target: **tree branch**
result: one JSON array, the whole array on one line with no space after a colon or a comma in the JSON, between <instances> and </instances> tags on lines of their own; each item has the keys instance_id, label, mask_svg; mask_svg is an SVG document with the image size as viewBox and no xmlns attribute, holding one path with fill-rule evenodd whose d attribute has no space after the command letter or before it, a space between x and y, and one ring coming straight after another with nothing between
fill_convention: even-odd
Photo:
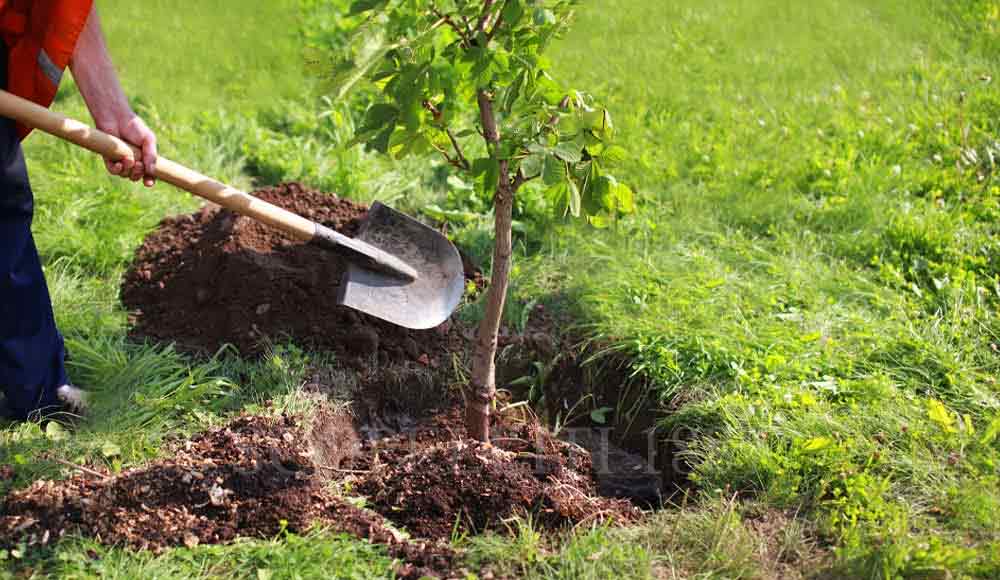
<instances>
[{"instance_id":1,"label":"tree branch","mask_svg":"<svg viewBox=\"0 0 1000 580\"><path fill-rule=\"evenodd\" d=\"M446 132L453 146L457 156L457 160L461 163L461 167L467 170L471 168L470 164L465 156L461 147L451 129L446 129Z\"/></svg>"},{"instance_id":2,"label":"tree branch","mask_svg":"<svg viewBox=\"0 0 1000 580\"><path fill-rule=\"evenodd\" d=\"M455 160L448 155L447 151L435 144L431 142L431 146L442 155L449 164L454 165L456 164L456 160Z\"/></svg>"},{"instance_id":3,"label":"tree branch","mask_svg":"<svg viewBox=\"0 0 1000 580\"><path fill-rule=\"evenodd\" d=\"M460 36L465 46L467 47L471 46L471 42L469 32L464 28L455 23L450 16L442 13L438 10L436 6L431 5L430 9L434 15L447 24Z\"/></svg>"},{"instance_id":4,"label":"tree branch","mask_svg":"<svg viewBox=\"0 0 1000 580\"><path fill-rule=\"evenodd\" d=\"M520 167L511 186L512 191L516 193L519 189L522 186L526 183L531 181L539 177L539 174L531 177L526 177L523 172L523 171Z\"/></svg>"},{"instance_id":5,"label":"tree branch","mask_svg":"<svg viewBox=\"0 0 1000 580\"><path fill-rule=\"evenodd\" d=\"M480 112L480 116L483 132L483 138L491 145L499 144L500 136L493 108L492 100L487 91L480 88L477 92L477 101ZM486 0L490 4L493 0Z\"/></svg>"},{"instance_id":6,"label":"tree branch","mask_svg":"<svg viewBox=\"0 0 1000 580\"><path fill-rule=\"evenodd\" d=\"M450 140L456 154L455 158L450 157L444 149L434 145L434 148L440 152L450 164L461 169L468 170L472 167L465 156L461 147L452 131L448 128L443 128ZM430 101L425 99L422 103L423 107L431 113L435 121L441 122L442 118L442 111Z\"/></svg>"},{"instance_id":7,"label":"tree branch","mask_svg":"<svg viewBox=\"0 0 1000 580\"><path fill-rule=\"evenodd\" d=\"M98 478L103 481L109 479L109 476L84 466L80 465L58 458L51 458L54 462L80 471L84 473Z\"/></svg>"},{"instance_id":8,"label":"tree branch","mask_svg":"<svg viewBox=\"0 0 1000 580\"><path fill-rule=\"evenodd\" d=\"M491 41L494 37L503 23L503 14L510 0L505 0L498 14L497 18L492 27L490 31L486 36L487 38L487 42Z\"/></svg>"},{"instance_id":9,"label":"tree branch","mask_svg":"<svg viewBox=\"0 0 1000 580\"><path fill-rule=\"evenodd\" d=\"M484 0L484 6L483 11L476 26L475 30L486 34L486 26L489 20L495 0Z\"/></svg>"}]
</instances>

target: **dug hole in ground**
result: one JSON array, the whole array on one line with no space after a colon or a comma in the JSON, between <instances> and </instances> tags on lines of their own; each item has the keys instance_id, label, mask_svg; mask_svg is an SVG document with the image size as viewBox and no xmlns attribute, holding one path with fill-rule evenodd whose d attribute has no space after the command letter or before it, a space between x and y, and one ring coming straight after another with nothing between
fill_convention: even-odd
<instances>
[{"instance_id":1,"label":"dug hole in ground","mask_svg":"<svg viewBox=\"0 0 1000 580\"><path fill-rule=\"evenodd\" d=\"M308 348L334 352L333 364L313 368L303 391L318 400L318 411L307 417L240 415L225 426L171 443L163 459L115 474L82 473L66 481L41 481L7 495L0 511L0 536L5 544L47 545L67 534L85 534L102 542L158 551L170 547L229 542L238 537L272 537L284 530L303 533L317 523L385 545L402 563L397 571L403 577L462 575L461 562L447 541L456 533L505 532L512 516L530 516L538 525L551 530L602 522L630 523L642 516L638 506L656 505L663 483L643 458L610 445L608 430L574 429L570 441L553 435L523 404L494 417L492 445L467 440L456 373L469 359L474 329L454 320L428 331L410 331L336 305L337 287L345 266L338 254L294 241L270 228L210 205L193 214L166 218L140 247L121 291L135 338L175 343L199 357L231 344L245 356L258 356L276 341L289 340ZM520 374L533 360L562 361L562 404L578 396L582 377L554 320L540 309L532 316L524 333L506 336L498 383ZM365 206L292 183L256 191L254 195L351 236L366 214ZM481 274L469 265L465 275L479 290L485 285ZM365 497L367 509L357 507L334 489Z\"/></svg>"}]
</instances>

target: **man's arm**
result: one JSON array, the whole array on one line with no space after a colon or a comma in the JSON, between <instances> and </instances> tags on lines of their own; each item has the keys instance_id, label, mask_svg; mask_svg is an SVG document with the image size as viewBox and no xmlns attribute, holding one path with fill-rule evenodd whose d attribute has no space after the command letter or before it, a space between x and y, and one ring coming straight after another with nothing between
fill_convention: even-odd
<instances>
[{"instance_id":1,"label":"man's arm","mask_svg":"<svg viewBox=\"0 0 1000 580\"><path fill-rule=\"evenodd\" d=\"M71 71L98 129L120 138L142 149L142 160L111 161L104 159L110 173L137 181L142 178L146 186L152 186L155 181L151 174L157 158L156 137L143 121L133 112L125 95L107 49L98 14L94 6L81 34L70 63Z\"/></svg>"}]
</instances>

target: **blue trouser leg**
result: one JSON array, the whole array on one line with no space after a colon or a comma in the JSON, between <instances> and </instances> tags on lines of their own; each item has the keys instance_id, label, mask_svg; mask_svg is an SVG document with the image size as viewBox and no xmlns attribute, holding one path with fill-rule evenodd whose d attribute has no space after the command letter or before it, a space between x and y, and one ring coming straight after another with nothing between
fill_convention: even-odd
<instances>
[{"instance_id":1,"label":"blue trouser leg","mask_svg":"<svg viewBox=\"0 0 1000 580\"><path fill-rule=\"evenodd\" d=\"M37 412L44 412L57 406L56 388L68 382L64 365L64 345L55 323L48 290L30 228L33 210L33 201L22 154L11 129L0 126L0 154L11 152L5 145L14 140L14 154L0 157L0 381L10 410L16 418L24 419Z\"/></svg>"},{"instance_id":2,"label":"blue trouser leg","mask_svg":"<svg viewBox=\"0 0 1000 580\"><path fill-rule=\"evenodd\" d=\"M0 384L6 397L8 409L16 418L23 419L58 407L56 388L68 382L64 364L64 349L63 340L56 327L48 290L31 232L33 197L22 152L13 123L6 119L0 119Z\"/></svg>"}]
</instances>

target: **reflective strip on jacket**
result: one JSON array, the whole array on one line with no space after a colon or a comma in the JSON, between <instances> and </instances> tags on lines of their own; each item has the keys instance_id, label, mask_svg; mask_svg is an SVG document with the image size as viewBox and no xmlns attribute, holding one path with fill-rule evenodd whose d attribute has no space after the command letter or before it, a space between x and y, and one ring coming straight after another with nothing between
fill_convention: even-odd
<instances>
[{"instance_id":1,"label":"reflective strip on jacket","mask_svg":"<svg viewBox=\"0 0 1000 580\"><path fill-rule=\"evenodd\" d=\"M0 32L8 48L8 91L46 107L53 102L64 71L69 64L78 39L85 25L94 0L0 0ZM22 139L30 132L29 128L18 125L18 135Z\"/></svg>"}]
</instances>

